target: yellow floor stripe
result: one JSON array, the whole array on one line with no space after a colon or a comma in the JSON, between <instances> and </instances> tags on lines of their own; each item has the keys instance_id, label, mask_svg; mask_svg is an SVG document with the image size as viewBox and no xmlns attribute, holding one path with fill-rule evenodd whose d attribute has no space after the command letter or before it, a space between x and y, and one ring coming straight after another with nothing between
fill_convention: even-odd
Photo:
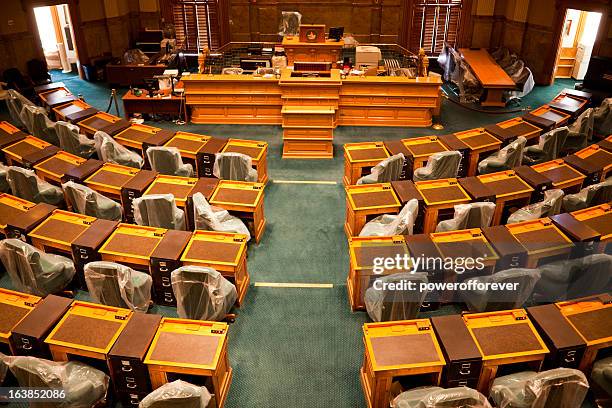
<instances>
[{"instance_id":1,"label":"yellow floor stripe","mask_svg":"<svg viewBox=\"0 0 612 408\"><path fill-rule=\"evenodd\" d=\"M330 185L334 185L338 184L338 182L332 181L315 181L317 180L312 181L308 180L278 180L274 179L272 183L285 184L313 184Z\"/></svg>"},{"instance_id":2,"label":"yellow floor stripe","mask_svg":"<svg viewBox=\"0 0 612 408\"><path fill-rule=\"evenodd\" d=\"M333 288L333 284L329 284L323 283L325 284L309 283L284 283L262 282L255 282L255 287L264 287L287 288Z\"/></svg>"}]
</instances>

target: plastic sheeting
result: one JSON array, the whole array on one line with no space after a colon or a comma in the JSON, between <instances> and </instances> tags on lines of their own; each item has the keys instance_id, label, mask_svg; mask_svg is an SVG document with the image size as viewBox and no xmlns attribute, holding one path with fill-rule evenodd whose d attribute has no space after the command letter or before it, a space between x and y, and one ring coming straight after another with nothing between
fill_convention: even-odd
<instances>
[{"instance_id":1,"label":"plastic sheeting","mask_svg":"<svg viewBox=\"0 0 612 408\"><path fill-rule=\"evenodd\" d=\"M610 396L612 396L612 356L604 359L596 361L593 366L591 374L591 379Z\"/></svg>"},{"instance_id":2,"label":"plastic sheeting","mask_svg":"<svg viewBox=\"0 0 612 408\"><path fill-rule=\"evenodd\" d=\"M8 173L8 166L6 166L2 163L0 163L0 193L8 193L12 190L9 184L7 179Z\"/></svg>"},{"instance_id":3,"label":"plastic sheeting","mask_svg":"<svg viewBox=\"0 0 612 408\"><path fill-rule=\"evenodd\" d=\"M20 127L25 127L25 123L22 122L21 115L24 106L37 106L24 96L15 90L9 89L8 92L8 97L6 100L7 107L9 111L11 122L16 125Z\"/></svg>"},{"instance_id":4,"label":"plastic sheeting","mask_svg":"<svg viewBox=\"0 0 612 408\"><path fill-rule=\"evenodd\" d=\"M606 136L612 132L612 98L606 98L599 107L594 108L594 133L601 136Z\"/></svg>"},{"instance_id":5,"label":"plastic sheeting","mask_svg":"<svg viewBox=\"0 0 612 408\"><path fill-rule=\"evenodd\" d=\"M142 168L144 161L142 157L136 153L126 148L118 143L110 136L104 132L98 130L94 135L95 147L99 159L105 162L108 162L136 168Z\"/></svg>"},{"instance_id":6,"label":"plastic sheeting","mask_svg":"<svg viewBox=\"0 0 612 408\"><path fill-rule=\"evenodd\" d=\"M510 215L506 224L511 224L555 215L560 213L561 211L562 200L564 196L563 190L557 189L544 191L544 200L521 208Z\"/></svg>"},{"instance_id":7,"label":"plastic sheeting","mask_svg":"<svg viewBox=\"0 0 612 408\"><path fill-rule=\"evenodd\" d=\"M564 126L552 130L544 134L539 137L539 142L537 146L527 146L524 150L523 164L531 165L548 161L558 158L565 144L569 131L568 127Z\"/></svg>"},{"instance_id":8,"label":"plastic sheeting","mask_svg":"<svg viewBox=\"0 0 612 408\"><path fill-rule=\"evenodd\" d=\"M442 77L444 81L451 81L451 73L454 71L456 63L455 59L456 53L453 53L453 49L446 42L443 48L437 59L438 65L442 68L443 72Z\"/></svg>"},{"instance_id":9,"label":"plastic sheeting","mask_svg":"<svg viewBox=\"0 0 612 408\"><path fill-rule=\"evenodd\" d=\"M518 138L503 148L484 159L478 163L478 170L479 174L487 174L512 169L521 165L525 147L527 141L525 137L519 136Z\"/></svg>"},{"instance_id":10,"label":"plastic sheeting","mask_svg":"<svg viewBox=\"0 0 612 408\"><path fill-rule=\"evenodd\" d=\"M20 167L10 166L7 173L7 181L11 189L13 195L35 203L40 203L42 202L53 205L60 205L65 200L61 189L44 181L37 176L33 170L28 170Z\"/></svg>"},{"instance_id":11,"label":"plastic sheeting","mask_svg":"<svg viewBox=\"0 0 612 408\"><path fill-rule=\"evenodd\" d=\"M445 389L438 387L424 387L404 392L400 394L392 401L392 408L438 408L449 407L472 408L492 408L484 395L473 389L466 387L458 387Z\"/></svg>"},{"instance_id":12,"label":"plastic sheeting","mask_svg":"<svg viewBox=\"0 0 612 408\"><path fill-rule=\"evenodd\" d=\"M221 74L224 75L241 75L244 73L244 69L237 67L225 67L227 68L223 68Z\"/></svg>"},{"instance_id":13,"label":"plastic sheeting","mask_svg":"<svg viewBox=\"0 0 612 408\"><path fill-rule=\"evenodd\" d=\"M36 137L54 145L59 147L59 141L56 129L55 128L55 122L48 118L47 112L44 108L36 106L26 105L21 112L21 119L29 133Z\"/></svg>"},{"instance_id":14,"label":"plastic sheeting","mask_svg":"<svg viewBox=\"0 0 612 408\"><path fill-rule=\"evenodd\" d=\"M172 194L154 194L134 199L133 204L134 216L136 224L146 226L180 230L185 230L185 224L184 211L180 209L176 206L175 199Z\"/></svg>"},{"instance_id":15,"label":"plastic sheeting","mask_svg":"<svg viewBox=\"0 0 612 408\"><path fill-rule=\"evenodd\" d=\"M416 169L413 174L413 179L415 182L420 181L442 179L456 177L458 172L462 156L460 152L456 151L445 151L432 154L428 160L426 166Z\"/></svg>"},{"instance_id":16,"label":"plastic sheeting","mask_svg":"<svg viewBox=\"0 0 612 408\"><path fill-rule=\"evenodd\" d=\"M57 362L29 356L7 356L0 353L0 360L7 366L18 381L20 387L24 388L29 387L43 389L53 388L65 391L65 397L59 402L30 402L29 406L35 408L90 408L105 401L110 378L103 372L82 363L74 361L66 362Z\"/></svg>"},{"instance_id":17,"label":"plastic sheeting","mask_svg":"<svg viewBox=\"0 0 612 408\"><path fill-rule=\"evenodd\" d=\"M197 320L218 321L223 320L230 311L237 298L237 292L236 287L213 268L196 266L185 266L174 270L171 274L171 280L173 291L177 300L177 310L179 317Z\"/></svg>"},{"instance_id":18,"label":"plastic sheeting","mask_svg":"<svg viewBox=\"0 0 612 408\"><path fill-rule=\"evenodd\" d=\"M571 212L593 206L606 203L612 201L612 177L608 177L605 181L584 188L575 194L566 195L563 199L562 205L565 212Z\"/></svg>"},{"instance_id":19,"label":"plastic sheeting","mask_svg":"<svg viewBox=\"0 0 612 408\"><path fill-rule=\"evenodd\" d=\"M471 281L485 283L491 283L508 284L517 283L516 290L486 291L472 290L462 291L461 295L464 301L467 305L470 311L475 312L495 311L499 310L520 308L530 297L541 275L537 269L514 268L494 273L495 274L491 275L482 276L471 278L466 281Z\"/></svg>"},{"instance_id":20,"label":"plastic sheeting","mask_svg":"<svg viewBox=\"0 0 612 408\"><path fill-rule=\"evenodd\" d=\"M79 127L70 123L62 121L55 122L55 127L61 149L72 154L85 158L91 157L95 152L95 144L94 140L90 139L86 136L81 134Z\"/></svg>"},{"instance_id":21,"label":"plastic sheeting","mask_svg":"<svg viewBox=\"0 0 612 408\"><path fill-rule=\"evenodd\" d=\"M594 110L590 108L581 113L582 114L567 128L569 129L567 137L563 146L563 150L566 152L572 152L577 151L587 146L593 135L594 119Z\"/></svg>"},{"instance_id":22,"label":"plastic sheeting","mask_svg":"<svg viewBox=\"0 0 612 408\"><path fill-rule=\"evenodd\" d=\"M155 390L145 397L139 404L139 408L168 408L172 407L183 408L207 408L212 398L212 397L206 388L193 385L187 382L181 380L177 380L165 384Z\"/></svg>"},{"instance_id":23,"label":"plastic sheeting","mask_svg":"<svg viewBox=\"0 0 612 408\"><path fill-rule=\"evenodd\" d=\"M399 180L404 163L405 157L401 152L397 154L389 157L379 163L372 168L371 174L361 177L357 182L358 185L365 184L384 183Z\"/></svg>"},{"instance_id":24,"label":"plastic sheeting","mask_svg":"<svg viewBox=\"0 0 612 408\"><path fill-rule=\"evenodd\" d=\"M183 163L179 149L174 147L169 147L155 146L147 149L146 154L152 170L161 174L185 177L193 177L194 173L193 165Z\"/></svg>"},{"instance_id":25,"label":"plastic sheeting","mask_svg":"<svg viewBox=\"0 0 612 408\"><path fill-rule=\"evenodd\" d=\"M539 408L573 408L580 407L585 398L589 388L588 382L584 374L578 370L566 368L557 368L537 373L533 372L523 372L496 378L491 389L490 396L498 408L530 407Z\"/></svg>"},{"instance_id":26,"label":"plastic sheeting","mask_svg":"<svg viewBox=\"0 0 612 408\"><path fill-rule=\"evenodd\" d=\"M208 202L202 193L197 193L192 196L193 201L195 228L197 230L206 230L224 232L229 232L243 234L247 236L247 240L250 240L250 233L247 227L242 220L229 214L227 210L219 208L213 208Z\"/></svg>"},{"instance_id":27,"label":"plastic sheeting","mask_svg":"<svg viewBox=\"0 0 612 408\"><path fill-rule=\"evenodd\" d=\"M452 50L451 53L455 63L454 69L450 75L450 80L459 88L459 97L461 103L476 103L480 101L484 91L482 85L475 75L474 75L469 66L456 51Z\"/></svg>"},{"instance_id":28,"label":"plastic sheeting","mask_svg":"<svg viewBox=\"0 0 612 408\"><path fill-rule=\"evenodd\" d=\"M415 319L427 293L426 291L412 290L390 290L387 285L391 283L408 282L415 282L417 289L421 283L428 283L427 273L423 272L415 273L400 273L384 276L377 278L380 282L379 284L374 283L366 290L364 298L367 312L371 319L376 322L384 321L403 320Z\"/></svg>"},{"instance_id":29,"label":"plastic sheeting","mask_svg":"<svg viewBox=\"0 0 612 408\"><path fill-rule=\"evenodd\" d=\"M493 216L496 207L495 203L482 202L473 203L454 205L454 214L453 219L441 221L437 226L435 232L453 231L471 228L482 228L489 227L492 221Z\"/></svg>"},{"instance_id":30,"label":"plastic sheeting","mask_svg":"<svg viewBox=\"0 0 612 408\"><path fill-rule=\"evenodd\" d=\"M14 286L20 291L40 296L61 292L72 280L75 273L75 268L72 260L62 256L46 253L18 239L5 239L0 242L0 258L8 273Z\"/></svg>"},{"instance_id":31,"label":"plastic sheeting","mask_svg":"<svg viewBox=\"0 0 612 408\"><path fill-rule=\"evenodd\" d=\"M281 11L281 20L279 24L279 35L284 36L295 36L299 35L299 29L301 22L302 14L298 12L294 11Z\"/></svg>"},{"instance_id":32,"label":"plastic sheeting","mask_svg":"<svg viewBox=\"0 0 612 408\"><path fill-rule=\"evenodd\" d=\"M122 208L120 204L106 197L86 186L78 184L72 181L62 184L68 205L76 212L86 215L108 220L119 221L122 219Z\"/></svg>"},{"instance_id":33,"label":"plastic sheeting","mask_svg":"<svg viewBox=\"0 0 612 408\"><path fill-rule=\"evenodd\" d=\"M412 235L415 221L418 214L418 201L415 199L411 199L403 207L399 214L384 214L375 218L367 223L360 232L359 236L382 236L405 235Z\"/></svg>"},{"instance_id":34,"label":"plastic sheeting","mask_svg":"<svg viewBox=\"0 0 612 408\"><path fill-rule=\"evenodd\" d=\"M252 158L244 154L229 152L227 153L217 153L215 162L213 168L213 175L218 178L224 180L246 181L251 182L256 182L258 178L257 171L252 168Z\"/></svg>"},{"instance_id":35,"label":"plastic sheeting","mask_svg":"<svg viewBox=\"0 0 612 408\"><path fill-rule=\"evenodd\" d=\"M395 397L391 404L392 408L423 408L421 401L430 394L437 391L444 390L440 387L420 387L403 392Z\"/></svg>"},{"instance_id":36,"label":"plastic sheeting","mask_svg":"<svg viewBox=\"0 0 612 408\"><path fill-rule=\"evenodd\" d=\"M125 65L140 65L148 63L149 59L143 51L139 49L129 49L124 52L121 59L121 63Z\"/></svg>"}]
</instances>

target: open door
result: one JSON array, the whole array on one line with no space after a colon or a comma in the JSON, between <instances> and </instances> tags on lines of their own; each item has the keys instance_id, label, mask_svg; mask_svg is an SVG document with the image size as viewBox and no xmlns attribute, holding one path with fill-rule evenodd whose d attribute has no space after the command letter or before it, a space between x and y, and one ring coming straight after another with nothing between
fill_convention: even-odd
<instances>
[{"instance_id":1,"label":"open door","mask_svg":"<svg viewBox=\"0 0 612 408\"><path fill-rule=\"evenodd\" d=\"M38 30L48 69L62 69L63 72L69 72L73 70L73 66L78 62L74 41L74 37L67 3L58 5L33 8Z\"/></svg>"},{"instance_id":2,"label":"open door","mask_svg":"<svg viewBox=\"0 0 612 408\"><path fill-rule=\"evenodd\" d=\"M555 78L573 78L581 80L586 72L601 19L601 13L591 12L573 9L567 9L562 32L559 52L555 70Z\"/></svg>"}]
</instances>

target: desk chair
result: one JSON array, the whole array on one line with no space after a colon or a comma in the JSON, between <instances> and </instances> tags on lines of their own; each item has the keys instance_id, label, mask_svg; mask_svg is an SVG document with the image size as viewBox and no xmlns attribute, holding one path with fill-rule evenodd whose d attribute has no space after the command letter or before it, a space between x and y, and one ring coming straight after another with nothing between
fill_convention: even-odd
<instances>
[{"instance_id":1,"label":"desk chair","mask_svg":"<svg viewBox=\"0 0 612 408\"><path fill-rule=\"evenodd\" d=\"M372 286L365 291L364 300L368 314L374 322L401 320L408 320L416 318L427 294L427 291L411 290L388 290L385 286L381 286L380 290ZM415 283L418 289L421 283L428 283L427 273L423 272L416 273L399 273L378 277L382 284L393 283L406 282L410 281Z\"/></svg>"},{"instance_id":2,"label":"desk chair","mask_svg":"<svg viewBox=\"0 0 612 408\"><path fill-rule=\"evenodd\" d=\"M582 149L588 145L589 140L591 140L593 135L594 121L594 110L590 108L581 113L580 115L572 124L568 126L569 131L566 140L562 147L563 153L568 154L575 152Z\"/></svg>"},{"instance_id":3,"label":"desk chair","mask_svg":"<svg viewBox=\"0 0 612 408\"><path fill-rule=\"evenodd\" d=\"M184 211L180 209L176 206L175 200L173 194L155 194L141 197L133 200L133 205L135 222L139 225L170 229L185 230L186 226L185 224Z\"/></svg>"},{"instance_id":4,"label":"desk chair","mask_svg":"<svg viewBox=\"0 0 612 408\"><path fill-rule=\"evenodd\" d=\"M593 366L591 374L591 379L602 389L606 392L609 397L612 397L612 356L604 359L596 361Z\"/></svg>"},{"instance_id":5,"label":"desk chair","mask_svg":"<svg viewBox=\"0 0 612 408\"><path fill-rule=\"evenodd\" d=\"M213 168L213 175L218 178L224 180L256 182L258 178L257 170L252 167L252 158L244 154L231 152L227 152L225 153L217 153L215 162Z\"/></svg>"},{"instance_id":6,"label":"desk chair","mask_svg":"<svg viewBox=\"0 0 612 408\"><path fill-rule=\"evenodd\" d=\"M11 189L9 184L8 183L7 178L8 170L8 166L3 165L5 164L0 163L0 193L10 193Z\"/></svg>"},{"instance_id":7,"label":"desk chair","mask_svg":"<svg viewBox=\"0 0 612 408\"><path fill-rule=\"evenodd\" d=\"M171 284L177 303L177 311L180 318L210 321L220 321L226 318L237 299L237 292L236 287L213 268L196 266L185 266L174 270L171 274Z\"/></svg>"},{"instance_id":8,"label":"desk chair","mask_svg":"<svg viewBox=\"0 0 612 408\"><path fill-rule=\"evenodd\" d=\"M438 387L421 387L404 392L398 395L392 402L392 408L446 408L450 407L473 408L492 408L484 395L473 389L461 386L463 387L457 387L445 389Z\"/></svg>"},{"instance_id":9,"label":"desk chair","mask_svg":"<svg viewBox=\"0 0 612 408\"><path fill-rule=\"evenodd\" d=\"M80 134L80 130L79 127L70 123L62 121L58 121L55 125L59 142L60 149L83 158L90 158L95 152L95 142L84 135Z\"/></svg>"},{"instance_id":10,"label":"desk chair","mask_svg":"<svg viewBox=\"0 0 612 408\"><path fill-rule=\"evenodd\" d=\"M25 124L22 122L21 115L24 106L34 106L36 105L16 90L10 89L8 91L8 97L6 100L7 107L9 111L11 122L17 126L25 128Z\"/></svg>"},{"instance_id":11,"label":"desk chair","mask_svg":"<svg viewBox=\"0 0 612 408\"><path fill-rule=\"evenodd\" d=\"M526 147L524 150L523 164L529 165L538 164L558 158L564 146L569 133L568 127L564 126L552 130L540 136L538 145L530 146Z\"/></svg>"},{"instance_id":12,"label":"desk chair","mask_svg":"<svg viewBox=\"0 0 612 408\"><path fill-rule=\"evenodd\" d=\"M413 174L413 181L437 180L438 179L453 178L457 177L461 159L461 153L457 151L446 151L435 153L429 157L426 166L416 169Z\"/></svg>"},{"instance_id":13,"label":"desk chair","mask_svg":"<svg viewBox=\"0 0 612 408\"><path fill-rule=\"evenodd\" d=\"M21 112L21 120L30 134L36 137L54 145L59 147L59 141L54 122L48 118L46 110L41 107L30 105L25 105Z\"/></svg>"},{"instance_id":14,"label":"desk chair","mask_svg":"<svg viewBox=\"0 0 612 408\"><path fill-rule=\"evenodd\" d=\"M593 121L593 130L594 134L603 137L607 136L612 128L612 98L606 98L599 107L594 108Z\"/></svg>"},{"instance_id":15,"label":"desk chair","mask_svg":"<svg viewBox=\"0 0 612 408\"><path fill-rule=\"evenodd\" d=\"M398 214L384 214L377 217L365 224L359 235L360 236L382 236L405 235L412 235L416 218L418 214L418 201L415 199L410 199Z\"/></svg>"},{"instance_id":16,"label":"desk chair","mask_svg":"<svg viewBox=\"0 0 612 408\"><path fill-rule=\"evenodd\" d=\"M437 226L435 232L439 232L452 231L473 228L481 228L490 227L496 207L495 203L481 202L472 203L456 205L454 207L455 212L452 219L441 221Z\"/></svg>"},{"instance_id":17,"label":"desk chair","mask_svg":"<svg viewBox=\"0 0 612 408\"><path fill-rule=\"evenodd\" d=\"M585 375L578 370L566 368L558 368L537 373L533 372L523 372L496 378L493 383L489 397L500 407L561 408L575 408L581 406L589 389L589 385Z\"/></svg>"},{"instance_id":18,"label":"desk chair","mask_svg":"<svg viewBox=\"0 0 612 408\"><path fill-rule=\"evenodd\" d=\"M521 308L525 302L529 299L541 275L539 271L535 269L514 268L494 273L493 275L481 276L469 279L465 282L471 281L485 283L498 283L502 284L513 283L518 283L518 291L512 291L506 290L497 292L487 291L471 290L461 291L461 296L471 312L485 312Z\"/></svg>"},{"instance_id":19,"label":"desk chair","mask_svg":"<svg viewBox=\"0 0 612 408\"><path fill-rule=\"evenodd\" d=\"M570 260L557 261L539 267L541 277L534 290L534 297L538 302L542 301L551 302L561 300L578 298L606 292L612 290L612 255L604 254L594 254Z\"/></svg>"},{"instance_id":20,"label":"desk chair","mask_svg":"<svg viewBox=\"0 0 612 408\"><path fill-rule=\"evenodd\" d=\"M95 147L99 159L105 162L108 162L136 168L142 168L144 161L142 157L136 153L126 148L118 143L110 136L104 132L98 130L94 135Z\"/></svg>"},{"instance_id":21,"label":"desk chair","mask_svg":"<svg viewBox=\"0 0 612 408\"><path fill-rule=\"evenodd\" d=\"M374 167L369 175L361 177L357 182L357 184L366 184L383 183L400 180L400 178L405 159L403 153L399 153L389 157L379 163Z\"/></svg>"},{"instance_id":22,"label":"desk chair","mask_svg":"<svg viewBox=\"0 0 612 408\"><path fill-rule=\"evenodd\" d=\"M210 205L202 193L197 193L192 196L193 201L195 230L206 230L224 232L229 232L243 234L247 236L247 241L250 240L250 232L244 222L237 217L230 215L228 211L218 207L214 207Z\"/></svg>"},{"instance_id":23,"label":"desk chair","mask_svg":"<svg viewBox=\"0 0 612 408\"><path fill-rule=\"evenodd\" d=\"M87 288L93 301L104 305L125 308L146 313L151 303L151 296L152 278L149 274L133 270L126 266L111 262L99 261L87 263L84 268L84 274Z\"/></svg>"},{"instance_id":24,"label":"desk chair","mask_svg":"<svg viewBox=\"0 0 612 408\"><path fill-rule=\"evenodd\" d=\"M561 213L562 200L564 196L563 190L557 189L552 190L548 190L544 192L544 199L543 201L528 205L519 209L510 215L506 224L510 224L547 217Z\"/></svg>"},{"instance_id":25,"label":"desk chair","mask_svg":"<svg viewBox=\"0 0 612 408\"><path fill-rule=\"evenodd\" d=\"M86 215L113 221L120 221L122 218L122 208L120 204L108 198L86 186L78 184L72 181L62 184L62 186L68 205L73 211Z\"/></svg>"},{"instance_id":26,"label":"desk chair","mask_svg":"<svg viewBox=\"0 0 612 408\"><path fill-rule=\"evenodd\" d=\"M457 51L453 50L451 52L455 61L455 67L450 76L451 81L456 84L459 90L460 103L478 103L483 95L484 90L480 82L472 72L469 66Z\"/></svg>"},{"instance_id":27,"label":"desk chair","mask_svg":"<svg viewBox=\"0 0 612 408\"><path fill-rule=\"evenodd\" d=\"M12 283L21 291L39 296L58 293L65 289L71 282L75 273L75 268L72 260L62 256L46 253L18 239L5 239L0 242L0 258L11 279Z\"/></svg>"},{"instance_id":28,"label":"desk chair","mask_svg":"<svg viewBox=\"0 0 612 408\"><path fill-rule=\"evenodd\" d=\"M60 403L47 404L39 403L30 405L41 407L93 407L105 400L109 384L109 377L103 372L82 363L74 361L66 362L56 362L40 358L25 356L8 357L0 354L0 359L5 362L21 387L46 388L56 388L64 390L66 395Z\"/></svg>"},{"instance_id":29,"label":"desk chair","mask_svg":"<svg viewBox=\"0 0 612 408\"><path fill-rule=\"evenodd\" d=\"M7 173L7 180L13 195L35 203L39 203L43 202L49 204L58 206L62 204L64 200L63 194L61 189L42 180L31 170L27 170L20 167L10 166Z\"/></svg>"},{"instance_id":30,"label":"desk chair","mask_svg":"<svg viewBox=\"0 0 612 408\"><path fill-rule=\"evenodd\" d=\"M206 387L200 387L181 380L177 380L165 384L155 390L146 396L139 404L139 408L207 408L212 398Z\"/></svg>"},{"instance_id":31,"label":"desk chair","mask_svg":"<svg viewBox=\"0 0 612 408\"><path fill-rule=\"evenodd\" d=\"M609 177L604 181L581 189L579 193L567 195L562 199L562 206L565 212L572 212L612 201L612 177Z\"/></svg>"},{"instance_id":32,"label":"desk chair","mask_svg":"<svg viewBox=\"0 0 612 408\"><path fill-rule=\"evenodd\" d=\"M172 147L155 146L147 149L146 154L152 170L161 174L186 177L193 177L194 172L192 164L184 164L181 157L179 149Z\"/></svg>"},{"instance_id":33,"label":"desk chair","mask_svg":"<svg viewBox=\"0 0 612 408\"><path fill-rule=\"evenodd\" d=\"M519 136L518 138L497 152L489 156L478 163L478 170L479 174L487 174L501 171L510 170L521 165L525 147L527 141L525 137Z\"/></svg>"}]
</instances>

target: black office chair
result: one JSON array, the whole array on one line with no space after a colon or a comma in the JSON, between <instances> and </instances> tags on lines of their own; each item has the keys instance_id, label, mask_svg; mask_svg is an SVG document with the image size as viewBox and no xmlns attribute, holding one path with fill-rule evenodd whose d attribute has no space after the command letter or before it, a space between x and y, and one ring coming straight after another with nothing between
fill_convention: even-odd
<instances>
[{"instance_id":1,"label":"black office chair","mask_svg":"<svg viewBox=\"0 0 612 408\"><path fill-rule=\"evenodd\" d=\"M427 273L420 272L418 273L400 273L379 277L381 287L377 287L373 285L366 290L364 300L368 314L372 320L377 322L399 320L407 320L416 318L428 292L417 290L390 290L384 285L389 283L410 282L414 282L417 288L428 282Z\"/></svg>"}]
</instances>

